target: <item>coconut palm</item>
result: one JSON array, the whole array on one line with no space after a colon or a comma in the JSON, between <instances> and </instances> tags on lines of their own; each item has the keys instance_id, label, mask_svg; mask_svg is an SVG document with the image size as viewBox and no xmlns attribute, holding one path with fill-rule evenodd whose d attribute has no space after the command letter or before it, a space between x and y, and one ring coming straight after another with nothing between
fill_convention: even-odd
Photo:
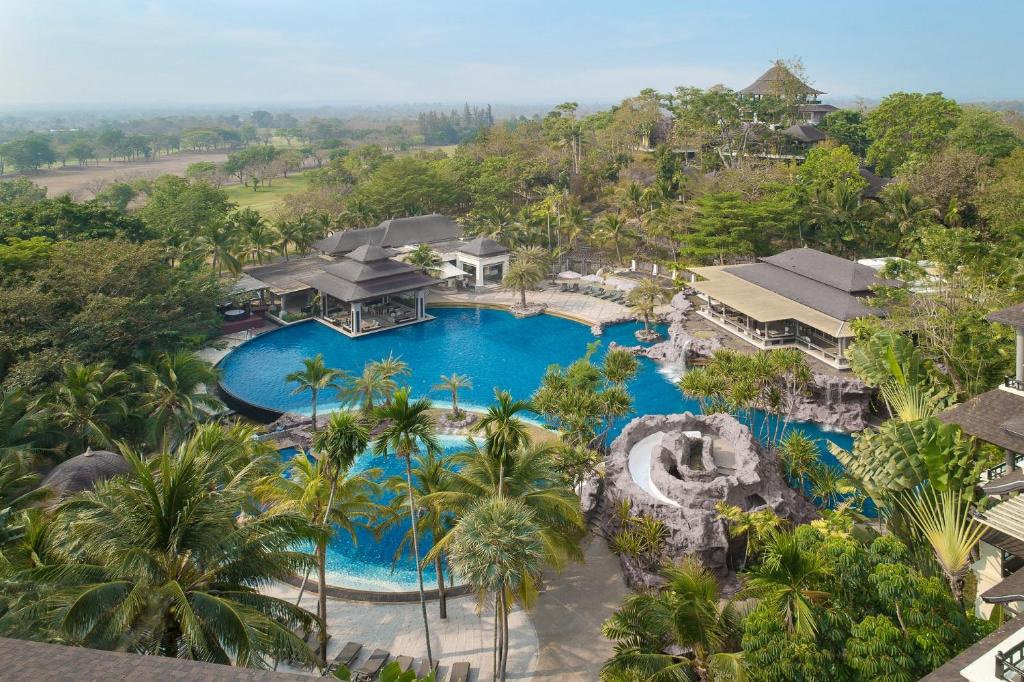
<instances>
[{"instance_id":1,"label":"coconut palm","mask_svg":"<svg viewBox=\"0 0 1024 682\"><path fill-rule=\"evenodd\" d=\"M163 440L165 446L175 438L184 434L189 424L199 419L204 411L213 412L223 407L222 402L206 389L212 388L218 379L218 371L193 353L186 351L176 351L172 353L162 353L150 362L136 366L138 399L135 410L145 417L151 443L155 444Z\"/></svg>"},{"instance_id":2,"label":"coconut palm","mask_svg":"<svg viewBox=\"0 0 1024 682\"><path fill-rule=\"evenodd\" d=\"M305 227L300 220L279 220L275 226L275 233L279 240L277 247L287 262L289 259L289 244L298 244L303 238Z\"/></svg>"},{"instance_id":3,"label":"coconut palm","mask_svg":"<svg viewBox=\"0 0 1024 682\"><path fill-rule=\"evenodd\" d=\"M605 664L601 673L601 680L703 680L730 679L740 682L745 678L743 659L740 652L741 618L732 601L721 600L717 579L696 557L688 556L662 570L666 583L662 591L634 593L628 596L622 606L602 626L603 636L615 642L615 653ZM687 654L667 653L670 647Z\"/></svg>"},{"instance_id":4,"label":"coconut palm","mask_svg":"<svg viewBox=\"0 0 1024 682\"><path fill-rule=\"evenodd\" d=\"M514 261L509 264L502 281L503 286L510 289L517 289L520 294L520 306L525 308L527 304L526 295L527 289L533 288L543 280L543 271L536 264L525 261Z\"/></svg>"},{"instance_id":5,"label":"coconut palm","mask_svg":"<svg viewBox=\"0 0 1024 682\"><path fill-rule=\"evenodd\" d=\"M252 263L261 263L274 252L275 246L280 242L276 231L268 225L262 214L251 208L244 208L234 213L231 218L241 236L243 252Z\"/></svg>"},{"instance_id":6,"label":"coconut palm","mask_svg":"<svg viewBox=\"0 0 1024 682\"><path fill-rule=\"evenodd\" d=\"M620 266L623 262L622 251L623 244L635 243L637 237L625 220L617 214L610 213L603 216L597 225L596 236L601 243L613 245L616 256L616 261Z\"/></svg>"},{"instance_id":7,"label":"coconut palm","mask_svg":"<svg viewBox=\"0 0 1024 682\"><path fill-rule=\"evenodd\" d=\"M745 589L748 594L766 600L776 608L787 631L813 637L817 628L813 605L825 599L829 594L816 588L828 573L828 568L819 555L801 548L797 534L791 531L782 530L771 533L765 541L761 563L746 574Z\"/></svg>"},{"instance_id":8,"label":"coconut palm","mask_svg":"<svg viewBox=\"0 0 1024 682\"><path fill-rule=\"evenodd\" d=\"M656 307L659 302L665 302L668 297L668 292L655 278L647 278L642 280L631 290L627 296L631 307L636 316L643 320L645 333L649 331L650 320L653 316Z\"/></svg>"},{"instance_id":9,"label":"coconut palm","mask_svg":"<svg viewBox=\"0 0 1024 682\"><path fill-rule=\"evenodd\" d=\"M126 372L119 370L112 370L104 363L85 365L77 363L71 363L64 368L64 377L34 404L42 416L61 432L67 451L76 454L87 446L110 447L113 430L126 419L128 411L124 396L130 380Z\"/></svg>"},{"instance_id":10,"label":"coconut palm","mask_svg":"<svg viewBox=\"0 0 1024 682\"><path fill-rule=\"evenodd\" d=\"M293 396L309 390L311 394L311 404L312 428L315 433L318 428L317 413L318 399L321 391L331 388L338 389L347 376L343 371L325 367L322 354L318 354L313 358L303 359L304 369L290 373L284 379L289 382L294 382L299 385L292 392Z\"/></svg>"},{"instance_id":11,"label":"coconut palm","mask_svg":"<svg viewBox=\"0 0 1024 682\"><path fill-rule=\"evenodd\" d=\"M406 261L410 264L424 269L431 277L438 277L441 272L441 258L437 255L429 244L420 244L407 256Z\"/></svg>"},{"instance_id":12,"label":"coconut palm","mask_svg":"<svg viewBox=\"0 0 1024 682\"><path fill-rule=\"evenodd\" d=\"M970 567L972 552L983 534L985 527L974 520L968 498L963 492L947 489L937 493L932 486L926 486L923 490L911 495L906 495L898 500L898 505L910 519L914 527L933 549L935 557L947 580L954 598L963 604L963 580Z\"/></svg>"},{"instance_id":13,"label":"coconut palm","mask_svg":"<svg viewBox=\"0 0 1024 682\"><path fill-rule=\"evenodd\" d=\"M450 530L455 520L453 513L439 503L427 503L426 496L450 490L457 467L456 458L442 451L420 454L413 458L413 477L415 492L420 505L418 512L418 536L429 534L435 543L443 539ZM444 551L439 551L423 561L433 562L439 597L439 614L441 619L447 619L446 585L444 578L444 569L448 558ZM409 515L400 495L393 499L394 516L386 524L408 521ZM394 561L398 561L407 551L411 550L413 532L411 528L405 534L394 555ZM407 483L402 476L395 476L387 482L393 490L401 491Z\"/></svg>"},{"instance_id":14,"label":"coconut palm","mask_svg":"<svg viewBox=\"0 0 1024 682\"><path fill-rule=\"evenodd\" d=\"M241 264L237 257L239 247L237 230L223 220L217 220L204 225L198 236L198 243L207 253L211 261L211 268L220 276L225 268L231 273L236 274L241 271Z\"/></svg>"},{"instance_id":15,"label":"coconut palm","mask_svg":"<svg viewBox=\"0 0 1024 682\"><path fill-rule=\"evenodd\" d=\"M396 389L396 383L390 378L382 374L377 364L372 362L366 364L361 374L351 378L347 385L339 391L339 400L347 404L358 404L364 413L370 413L375 407L376 402L390 400L390 396Z\"/></svg>"},{"instance_id":16,"label":"coconut palm","mask_svg":"<svg viewBox=\"0 0 1024 682\"><path fill-rule=\"evenodd\" d=\"M37 410L33 409L30 401L21 389L0 389L0 460L28 463L36 453L42 444L42 429L44 425Z\"/></svg>"},{"instance_id":17,"label":"coconut palm","mask_svg":"<svg viewBox=\"0 0 1024 682\"><path fill-rule=\"evenodd\" d=\"M436 391L449 391L452 399L452 409L451 416L453 420L457 420L461 418L462 412L458 405L458 391L472 389L473 385L470 377L463 375L453 373L449 375L441 375L440 382L432 388Z\"/></svg>"},{"instance_id":18,"label":"coconut palm","mask_svg":"<svg viewBox=\"0 0 1024 682\"><path fill-rule=\"evenodd\" d=\"M518 449L530 441L527 423L518 415L530 409L529 401L515 400L509 391L495 389L495 403L488 407L487 411L473 429L475 433L483 432L485 436L485 447L490 456L498 462L499 471L497 495L503 494L504 469L509 457Z\"/></svg>"},{"instance_id":19,"label":"coconut palm","mask_svg":"<svg viewBox=\"0 0 1024 682\"><path fill-rule=\"evenodd\" d=\"M374 369L384 380L394 382L395 378L401 376L407 376L411 374L411 370L407 364L400 357L396 357L393 353L389 353L386 357L372 363ZM385 402L390 403L390 391L385 394Z\"/></svg>"},{"instance_id":20,"label":"coconut palm","mask_svg":"<svg viewBox=\"0 0 1024 682\"><path fill-rule=\"evenodd\" d=\"M261 588L305 568L312 558L292 547L317 539L305 519L296 514L252 515L241 523L238 512L250 499L253 480L250 469L225 482L219 459L190 448L178 454L165 451L146 461L125 446L120 448L129 466L129 473L63 502L56 515L61 544L73 560L65 565L28 570L27 575L45 583L51 590L38 602L4 616L4 621L32 618L70 642L90 647L193 659L267 669L273 660L286 658L312 663L309 648L291 629L315 625L312 615L288 602L262 593Z\"/></svg>"},{"instance_id":21,"label":"coconut palm","mask_svg":"<svg viewBox=\"0 0 1024 682\"><path fill-rule=\"evenodd\" d=\"M404 460L406 467L406 485L413 553L417 569L420 602L424 627L428 662L432 662L429 626L427 616L423 583L423 576L416 530L419 526L415 492L412 479L412 457L419 452L421 445L428 452L437 452L441 450L436 434L436 426L430 414L431 405L430 400L423 398L410 402L409 388L403 387L395 392L391 404L374 408L373 415L378 427L373 446L374 453L380 455L390 452Z\"/></svg>"},{"instance_id":22,"label":"coconut palm","mask_svg":"<svg viewBox=\"0 0 1024 682\"><path fill-rule=\"evenodd\" d=\"M341 467L329 457L311 458L304 452L298 452L288 464L284 476L273 474L256 488L257 496L269 505L268 514L297 514L322 528L314 544L314 553L318 575L318 597L317 616L321 622L319 637L319 661L326 661L327 635L326 561L327 547L337 528L347 532L355 543L357 528L367 529L385 508L373 501L380 488L371 480L380 474L380 470L369 470L354 474L348 474L348 465Z\"/></svg>"},{"instance_id":23,"label":"coconut palm","mask_svg":"<svg viewBox=\"0 0 1024 682\"><path fill-rule=\"evenodd\" d=\"M476 223L477 233L490 238L508 247L512 246L516 241L517 224L510 208L504 205L495 204L480 212L476 217Z\"/></svg>"},{"instance_id":24,"label":"coconut palm","mask_svg":"<svg viewBox=\"0 0 1024 682\"><path fill-rule=\"evenodd\" d=\"M506 681L509 637L508 616L512 600L518 594L526 607L531 605L530 595L539 576L543 562L544 552L534 511L520 500L497 497L489 497L478 501L464 514L450 535L449 548L453 569L475 588L480 604L486 603L491 595L496 596L497 614L496 679L502 682Z\"/></svg>"}]
</instances>

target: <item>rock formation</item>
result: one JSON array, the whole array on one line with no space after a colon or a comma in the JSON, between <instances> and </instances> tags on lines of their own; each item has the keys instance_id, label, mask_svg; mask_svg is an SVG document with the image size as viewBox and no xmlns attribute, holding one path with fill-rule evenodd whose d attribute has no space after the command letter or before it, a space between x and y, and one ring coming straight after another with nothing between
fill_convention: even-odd
<instances>
[{"instance_id":1,"label":"rock formation","mask_svg":"<svg viewBox=\"0 0 1024 682\"><path fill-rule=\"evenodd\" d=\"M668 529L667 554L671 560L692 554L701 558L705 565L724 578L729 576L730 539L715 507L720 501L750 511L766 508L798 524L815 517L815 508L788 484L774 455L763 450L747 428L729 414L703 416L686 413L672 415L648 415L632 420L614 441L605 462L603 497L599 521L609 538L618 532L614 514L610 513L623 499L631 502L633 515L643 514L663 521ZM635 586L654 584L658 579L629 557L623 557L623 567L628 581ZM637 468L646 460L649 451L649 481L639 483L635 475L644 476Z\"/></svg>"}]
</instances>

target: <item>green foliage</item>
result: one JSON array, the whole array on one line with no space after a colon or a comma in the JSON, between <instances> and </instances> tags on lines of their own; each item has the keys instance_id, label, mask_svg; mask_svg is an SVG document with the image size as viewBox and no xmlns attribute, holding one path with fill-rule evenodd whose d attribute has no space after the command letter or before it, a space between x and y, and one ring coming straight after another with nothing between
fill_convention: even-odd
<instances>
[{"instance_id":1,"label":"green foliage","mask_svg":"<svg viewBox=\"0 0 1024 682\"><path fill-rule=\"evenodd\" d=\"M996 113L983 109L971 107L965 109L957 126L949 133L948 142L953 147L973 152L991 161L1005 157L1022 146L1022 140L1014 131L1005 125Z\"/></svg>"},{"instance_id":2,"label":"green foliage","mask_svg":"<svg viewBox=\"0 0 1024 682\"><path fill-rule=\"evenodd\" d=\"M29 204L41 201L46 198L46 188L36 185L26 178L22 177L11 180L6 180L0 181L0 205L12 204L16 203Z\"/></svg>"},{"instance_id":3,"label":"green foliage","mask_svg":"<svg viewBox=\"0 0 1024 682\"><path fill-rule=\"evenodd\" d=\"M958 125L962 113L959 105L937 93L926 94L897 92L887 96L866 116L866 124L872 142L867 152L867 161L876 168L876 172L883 176L890 175L915 154L928 154L938 149L952 130Z\"/></svg>"},{"instance_id":4,"label":"green foliage","mask_svg":"<svg viewBox=\"0 0 1024 682\"><path fill-rule=\"evenodd\" d=\"M840 186L850 191L860 192L866 187L867 181L859 174L860 160L847 146L824 143L816 146L807 153L804 163L800 165L797 174L798 181L812 193L831 192Z\"/></svg>"},{"instance_id":5,"label":"green foliage","mask_svg":"<svg viewBox=\"0 0 1024 682\"><path fill-rule=\"evenodd\" d=\"M383 161L368 178L357 186L349 201L363 201L375 215L386 217L399 217L437 212L450 214L460 202L460 191L448 175L436 164L409 156Z\"/></svg>"},{"instance_id":6,"label":"green foliage","mask_svg":"<svg viewBox=\"0 0 1024 682\"><path fill-rule=\"evenodd\" d=\"M216 281L205 271L167 266L161 246L151 242L143 245L101 239L55 245L46 265L33 271L30 280L0 286L0 373L10 385L37 386L55 378L65 360L85 362L107 361L122 368L159 352L180 348L217 330L216 304L221 295Z\"/></svg>"},{"instance_id":7,"label":"green foliage","mask_svg":"<svg viewBox=\"0 0 1024 682\"><path fill-rule=\"evenodd\" d=\"M830 139L849 148L858 157L862 157L866 154L870 141L862 113L856 110L842 109L828 113L818 127L826 133Z\"/></svg>"},{"instance_id":8,"label":"green foliage","mask_svg":"<svg viewBox=\"0 0 1024 682\"><path fill-rule=\"evenodd\" d=\"M668 533L668 529L662 520L656 519L645 514L641 514L634 516L627 516L619 531L612 536L610 546L615 554L625 555L635 560L646 570L656 569L662 562Z\"/></svg>"},{"instance_id":9,"label":"green foliage","mask_svg":"<svg viewBox=\"0 0 1024 682\"><path fill-rule=\"evenodd\" d=\"M33 237L28 239L10 238L7 244L0 243L0 282L13 281L28 272L37 269L46 263L52 254L53 246L52 241L44 237Z\"/></svg>"},{"instance_id":10,"label":"green foliage","mask_svg":"<svg viewBox=\"0 0 1024 682\"><path fill-rule=\"evenodd\" d=\"M40 166L52 164L56 160L56 155L51 144L50 138L44 135L36 134L30 134L24 137L0 146L0 156L10 161L14 166L23 171L37 171Z\"/></svg>"},{"instance_id":11,"label":"green foliage","mask_svg":"<svg viewBox=\"0 0 1024 682\"><path fill-rule=\"evenodd\" d=\"M99 239L123 239L138 242L151 238L153 234L147 226L136 217L127 215L113 208L94 201L77 204L68 197L61 197L56 199L45 199L31 203L16 202L8 204L0 204L0 238L14 238L29 239L33 237L43 237L56 241Z\"/></svg>"},{"instance_id":12,"label":"green foliage","mask_svg":"<svg viewBox=\"0 0 1024 682\"><path fill-rule=\"evenodd\" d=\"M199 230L223 219L231 208L225 191L200 180L191 181L177 176L165 175L156 179L152 184L146 203L138 213L155 232L165 238L185 240Z\"/></svg>"}]
</instances>

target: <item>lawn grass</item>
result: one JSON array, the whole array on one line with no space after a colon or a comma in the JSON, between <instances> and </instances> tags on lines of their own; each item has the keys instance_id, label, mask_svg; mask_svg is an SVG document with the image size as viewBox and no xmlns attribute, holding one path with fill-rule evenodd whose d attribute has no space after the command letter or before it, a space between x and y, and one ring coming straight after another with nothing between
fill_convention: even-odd
<instances>
[{"instance_id":1,"label":"lawn grass","mask_svg":"<svg viewBox=\"0 0 1024 682\"><path fill-rule=\"evenodd\" d=\"M281 204L283 198L289 194L304 190L308 187L308 178L304 173L292 174L287 178L279 177L274 179L271 186L261 186L255 193L251 186L234 185L224 188L228 195L229 200L237 204L239 208L254 208L268 218L272 218L275 211Z\"/></svg>"}]
</instances>

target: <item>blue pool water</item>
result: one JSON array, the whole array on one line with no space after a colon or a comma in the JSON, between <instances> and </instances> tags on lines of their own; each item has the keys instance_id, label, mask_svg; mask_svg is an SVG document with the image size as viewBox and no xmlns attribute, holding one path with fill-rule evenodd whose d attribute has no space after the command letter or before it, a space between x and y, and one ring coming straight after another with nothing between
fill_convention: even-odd
<instances>
[{"instance_id":1,"label":"blue pool water","mask_svg":"<svg viewBox=\"0 0 1024 682\"><path fill-rule=\"evenodd\" d=\"M338 528L328 547L326 568L328 583L355 589L382 591L415 590L418 585L415 563L411 557L411 547L405 547L406 553L393 565L394 556L408 529L408 518L388 528L377 539L369 529L356 529L355 537ZM384 481L392 477L405 475L404 460L391 456L375 456L368 451L358 458L351 471L356 474L371 469L377 469L381 472L375 480ZM467 441L460 437L441 435L440 439L443 449L449 454L465 449ZM436 573L431 565L424 570L425 589L436 589ZM421 557L433 546L429 535L420 540ZM298 452L293 448L287 448L280 451L283 460L291 460ZM395 495L389 491L383 491L377 502L387 504Z\"/></svg>"},{"instance_id":2,"label":"blue pool water","mask_svg":"<svg viewBox=\"0 0 1024 682\"><path fill-rule=\"evenodd\" d=\"M276 410L309 412L309 393L292 395L293 386L284 381L285 375L302 367L302 360L322 353L327 366L358 374L366 363L394 354L410 365L412 375L400 378L417 395L427 395L440 405L449 403L449 393L431 390L442 374L460 373L471 377L475 388L460 392L460 403L468 407L485 407L492 401L494 388L508 389L516 398L528 398L537 387L548 365L567 365L585 354L587 345L595 340L587 326L561 318L546 315L520 320L503 311L471 308L431 308L436 320L352 340L315 321L292 325L258 337L234 350L220 364L225 388L247 402ZM353 587L363 578L378 589L387 581L392 589L408 589L416 580L412 562L400 564L394 577L388 578L392 555L401 537L400 531L391 541L360 541L357 548L334 547L331 570L348 576L341 584ZM639 375L629 384L636 414L660 414L700 410L697 402L683 395L673 384L673 371L641 357ZM791 425L819 442L822 461L839 466L825 447L826 439L848 449L853 441L848 434L826 430L810 422ZM627 322L605 329L600 354L612 340L624 345L637 345L633 334L639 325ZM356 465L365 468L386 466L385 476L402 472L399 463L364 455ZM319 400L321 413L338 405L335 396L325 395Z\"/></svg>"}]
</instances>

